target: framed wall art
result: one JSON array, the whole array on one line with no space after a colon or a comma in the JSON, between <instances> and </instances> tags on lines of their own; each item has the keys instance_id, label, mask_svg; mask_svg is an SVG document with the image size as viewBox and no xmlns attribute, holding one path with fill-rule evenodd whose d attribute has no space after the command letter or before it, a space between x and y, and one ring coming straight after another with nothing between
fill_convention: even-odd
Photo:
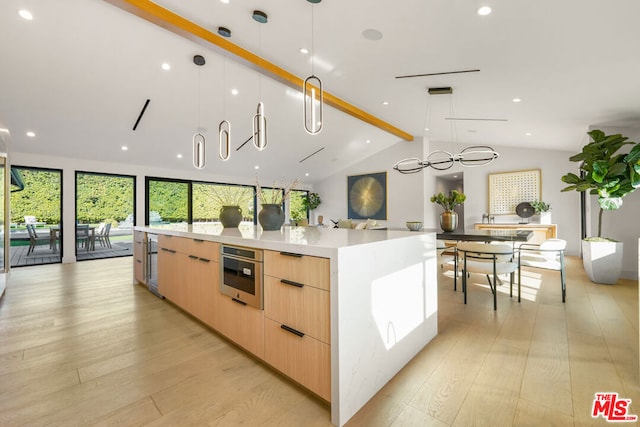
<instances>
[{"instance_id":1,"label":"framed wall art","mask_svg":"<svg viewBox=\"0 0 640 427\"><path fill-rule=\"evenodd\" d=\"M347 179L348 218L353 219L368 219L387 220L387 173L384 172L360 175L348 176Z\"/></svg>"},{"instance_id":2,"label":"framed wall art","mask_svg":"<svg viewBox=\"0 0 640 427\"><path fill-rule=\"evenodd\" d=\"M514 214L516 211L516 206L522 202L529 202L537 200L541 200L541 169L489 174L489 214Z\"/></svg>"}]
</instances>

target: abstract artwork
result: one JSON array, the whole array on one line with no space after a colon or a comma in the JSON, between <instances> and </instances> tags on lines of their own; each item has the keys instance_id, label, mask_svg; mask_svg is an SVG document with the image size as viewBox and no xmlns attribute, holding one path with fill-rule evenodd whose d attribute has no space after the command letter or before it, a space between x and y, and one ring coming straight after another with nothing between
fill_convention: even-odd
<instances>
[{"instance_id":1,"label":"abstract artwork","mask_svg":"<svg viewBox=\"0 0 640 427\"><path fill-rule=\"evenodd\" d=\"M384 172L360 175L348 176L347 179L348 218L353 219L368 219L387 220L387 173Z\"/></svg>"},{"instance_id":2,"label":"abstract artwork","mask_svg":"<svg viewBox=\"0 0 640 427\"><path fill-rule=\"evenodd\" d=\"M538 168L534 170L528 170L512 172L489 174L489 214L512 214L516 212L516 206L522 202L529 202L541 200L541 172Z\"/></svg>"}]
</instances>

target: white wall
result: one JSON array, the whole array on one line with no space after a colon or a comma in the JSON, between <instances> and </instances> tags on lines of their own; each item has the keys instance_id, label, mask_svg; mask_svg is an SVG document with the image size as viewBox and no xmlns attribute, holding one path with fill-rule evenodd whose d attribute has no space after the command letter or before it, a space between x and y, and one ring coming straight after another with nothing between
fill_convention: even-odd
<instances>
[{"instance_id":1,"label":"white wall","mask_svg":"<svg viewBox=\"0 0 640 427\"><path fill-rule=\"evenodd\" d=\"M380 152L314 185L314 191L319 193L322 203L315 211L315 215L323 215L325 225L333 225L329 220L347 219L347 176L387 171L387 221L377 221L390 227L405 227L405 221L423 221L424 215L424 198L423 173L404 175L392 169L393 165L400 159L415 157L422 158L423 147L421 137L411 142L399 142Z\"/></svg>"}]
</instances>

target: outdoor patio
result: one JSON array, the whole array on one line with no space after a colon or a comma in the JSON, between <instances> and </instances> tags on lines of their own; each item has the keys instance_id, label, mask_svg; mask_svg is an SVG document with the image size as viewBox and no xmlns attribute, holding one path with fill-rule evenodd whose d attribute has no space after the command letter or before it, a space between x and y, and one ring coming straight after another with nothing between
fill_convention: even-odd
<instances>
[{"instance_id":1,"label":"outdoor patio","mask_svg":"<svg viewBox=\"0 0 640 427\"><path fill-rule=\"evenodd\" d=\"M46 244L36 245L31 253L27 254L29 248L27 231L12 231L11 236L12 244L10 250L10 263L11 267L17 267L61 262L61 257L59 245L55 252ZM84 248L78 248L77 253L77 261L115 257L130 256L133 252L133 241L130 228L121 230L117 229L112 229L110 234L111 248L106 246L102 246L99 242L95 242L95 249L88 251ZM38 232L43 229L48 235L49 231L45 228L39 228ZM20 245L16 245L17 242L24 243Z\"/></svg>"}]
</instances>

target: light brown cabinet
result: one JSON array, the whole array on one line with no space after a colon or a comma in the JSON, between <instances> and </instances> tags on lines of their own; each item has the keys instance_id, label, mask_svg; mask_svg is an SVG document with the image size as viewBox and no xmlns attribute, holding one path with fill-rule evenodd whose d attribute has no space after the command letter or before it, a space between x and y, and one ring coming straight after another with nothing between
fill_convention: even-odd
<instances>
[{"instance_id":1,"label":"light brown cabinet","mask_svg":"<svg viewBox=\"0 0 640 427\"><path fill-rule=\"evenodd\" d=\"M225 295L219 294L215 314L215 323L214 328L256 356L262 359L264 358L264 311L245 304L231 298Z\"/></svg>"},{"instance_id":2,"label":"light brown cabinet","mask_svg":"<svg viewBox=\"0 0 640 427\"><path fill-rule=\"evenodd\" d=\"M134 243L133 247L134 263L134 280L139 283L147 284L146 277L146 252L145 247L146 233L141 231L134 231Z\"/></svg>"},{"instance_id":3,"label":"light brown cabinet","mask_svg":"<svg viewBox=\"0 0 640 427\"><path fill-rule=\"evenodd\" d=\"M326 400L331 401L330 370L330 324L329 259L274 251L265 251L264 256L265 286L264 290L265 336L265 360L271 365Z\"/></svg>"},{"instance_id":4,"label":"light brown cabinet","mask_svg":"<svg viewBox=\"0 0 640 427\"><path fill-rule=\"evenodd\" d=\"M219 243L164 235L158 235L158 290L164 297L209 325L214 327L215 300L219 293L220 274L219 269Z\"/></svg>"}]
</instances>

